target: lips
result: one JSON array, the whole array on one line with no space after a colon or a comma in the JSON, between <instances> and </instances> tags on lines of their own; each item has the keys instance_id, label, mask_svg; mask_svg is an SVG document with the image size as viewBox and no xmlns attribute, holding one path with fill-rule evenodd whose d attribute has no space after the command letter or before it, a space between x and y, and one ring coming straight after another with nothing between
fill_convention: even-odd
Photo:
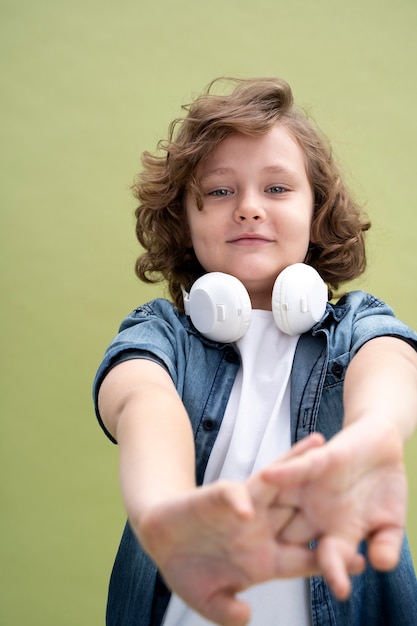
<instances>
[{"instance_id":1,"label":"lips","mask_svg":"<svg viewBox=\"0 0 417 626\"><path fill-rule=\"evenodd\" d=\"M228 241L228 243L239 245L259 245L272 242L273 241L269 238L260 234L254 233L245 233Z\"/></svg>"}]
</instances>

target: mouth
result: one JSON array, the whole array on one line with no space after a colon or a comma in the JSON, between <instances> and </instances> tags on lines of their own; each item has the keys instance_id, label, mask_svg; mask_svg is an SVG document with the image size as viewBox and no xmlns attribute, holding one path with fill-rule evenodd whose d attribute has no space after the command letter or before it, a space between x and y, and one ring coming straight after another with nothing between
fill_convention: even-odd
<instances>
[{"instance_id":1,"label":"mouth","mask_svg":"<svg viewBox=\"0 0 417 626\"><path fill-rule=\"evenodd\" d=\"M239 245L253 246L266 244L272 242L272 240L265 236L259 234L253 233L247 233L239 235L239 236L228 241L228 243Z\"/></svg>"}]
</instances>

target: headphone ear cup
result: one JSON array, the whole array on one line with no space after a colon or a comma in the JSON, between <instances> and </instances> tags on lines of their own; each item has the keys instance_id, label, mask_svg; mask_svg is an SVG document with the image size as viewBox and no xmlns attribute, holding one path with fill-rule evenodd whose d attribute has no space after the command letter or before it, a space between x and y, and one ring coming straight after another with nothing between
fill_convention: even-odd
<instances>
[{"instance_id":1,"label":"headphone ear cup","mask_svg":"<svg viewBox=\"0 0 417 626\"><path fill-rule=\"evenodd\" d=\"M273 316L276 324L281 331L289 335L298 335L309 331L322 317L325 311L328 298L328 288L316 270L310 266L302 263L298 263L289 266L281 272L275 282L272 295L272 306Z\"/></svg>"},{"instance_id":2,"label":"headphone ear cup","mask_svg":"<svg viewBox=\"0 0 417 626\"><path fill-rule=\"evenodd\" d=\"M227 343L236 341L245 334L250 324L251 316L251 303L249 295L245 287L236 277L220 272L212 272L202 276L193 284L188 297L187 310L193 324L204 336L212 340Z\"/></svg>"}]
</instances>

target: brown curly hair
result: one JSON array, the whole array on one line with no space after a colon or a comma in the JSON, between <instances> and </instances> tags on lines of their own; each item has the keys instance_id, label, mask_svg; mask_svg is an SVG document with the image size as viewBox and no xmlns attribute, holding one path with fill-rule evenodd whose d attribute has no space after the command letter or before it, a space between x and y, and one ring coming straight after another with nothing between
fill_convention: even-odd
<instances>
[{"instance_id":1,"label":"brown curly hair","mask_svg":"<svg viewBox=\"0 0 417 626\"><path fill-rule=\"evenodd\" d=\"M316 269L328 285L330 299L341 283L357 277L366 269L364 232L370 228L370 223L348 191L333 157L329 142L300 109L295 107L290 86L283 80L275 78L245 79L231 79L221 78L211 82L205 91L190 104L182 106L187 115L176 119L170 124L168 140L159 142L158 147L162 154L143 153L142 158L143 169L132 188L133 193L140 203L136 211L136 237L145 251L137 260L135 268L137 276L144 282L154 283L166 280L175 305L183 311L182 288L189 290L194 281L205 272L190 246L184 203L186 193L190 191L194 194L201 209L201 192L194 176L197 166L224 139L232 133L240 133L252 136L265 134L276 124L282 124L299 144L305 155L306 170L314 195L314 208L309 249L305 261ZM232 83L233 89L224 93L213 93L213 86Z\"/></svg>"}]
</instances>

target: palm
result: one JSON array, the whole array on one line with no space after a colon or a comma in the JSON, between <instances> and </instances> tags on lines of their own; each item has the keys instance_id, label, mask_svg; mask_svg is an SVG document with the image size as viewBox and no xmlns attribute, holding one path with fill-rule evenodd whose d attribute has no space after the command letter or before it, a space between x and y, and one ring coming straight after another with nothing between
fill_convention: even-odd
<instances>
[{"instance_id":1,"label":"palm","mask_svg":"<svg viewBox=\"0 0 417 626\"><path fill-rule=\"evenodd\" d=\"M315 556L307 547L289 544L276 540L277 533L281 531L294 513L293 509L275 506L276 488L263 484L257 477L245 484L227 483L221 482L196 490L191 494L159 507L147 521L145 532L145 546L159 567L168 586L190 606L210 620L229 626L238 626L245 624L248 618L248 607L235 597L236 593L254 584L277 577L292 577L316 573ZM250 506L248 510L239 510L240 503L246 499Z\"/></svg>"},{"instance_id":2,"label":"palm","mask_svg":"<svg viewBox=\"0 0 417 626\"><path fill-rule=\"evenodd\" d=\"M394 432L373 433L372 440L361 437L361 426L344 430L329 443L321 449L270 468L265 473L266 477L281 485L279 500L281 504L296 507L299 511L280 535L282 539L294 544L319 539L318 550L318 561L330 583L336 578L339 582L333 590L341 597L346 597L349 591L348 578L340 573L344 566L348 568L355 556L359 542L365 538L369 542L369 557L373 566L380 569L388 569L394 566L398 557L405 523L407 490L405 474L402 459L402 446ZM374 451L373 455L368 454L370 449Z\"/></svg>"}]
</instances>

